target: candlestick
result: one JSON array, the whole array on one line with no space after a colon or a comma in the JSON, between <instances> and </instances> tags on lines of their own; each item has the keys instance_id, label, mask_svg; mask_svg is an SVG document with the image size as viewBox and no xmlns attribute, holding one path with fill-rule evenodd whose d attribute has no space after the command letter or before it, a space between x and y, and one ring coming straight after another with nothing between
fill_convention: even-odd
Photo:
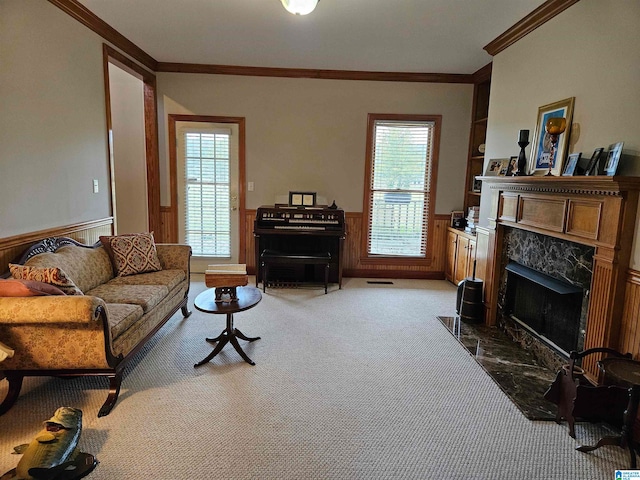
<instances>
[{"instance_id":1,"label":"candlestick","mask_svg":"<svg viewBox=\"0 0 640 480\"><path fill-rule=\"evenodd\" d=\"M527 173L527 158L524 152L524 148L529 144L529 140L517 142L520 147L520 153L518 156L518 171L513 176L520 177L524 177ZM529 136L529 130L520 130L520 135L522 138L522 131L527 132L527 136Z\"/></svg>"},{"instance_id":2,"label":"candlestick","mask_svg":"<svg viewBox=\"0 0 640 480\"><path fill-rule=\"evenodd\" d=\"M529 140L529 130L520 130L519 133L519 137L518 142L528 142Z\"/></svg>"}]
</instances>

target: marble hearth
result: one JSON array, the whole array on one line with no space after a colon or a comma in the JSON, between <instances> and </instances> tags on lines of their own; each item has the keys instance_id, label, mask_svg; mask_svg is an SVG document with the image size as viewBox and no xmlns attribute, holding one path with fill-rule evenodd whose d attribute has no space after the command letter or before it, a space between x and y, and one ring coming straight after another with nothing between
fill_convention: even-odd
<instances>
[{"instance_id":1,"label":"marble hearth","mask_svg":"<svg viewBox=\"0 0 640 480\"><path fill-rule=\"evenodd\" d=\"M459 317L437 317L443 324L468 351L526 417L531 420L554 420L557 406L542 397L555 378L555 372L539 364L535 357L515 343L501 330L481 324L473 324L461 322Z\"/></svg>"}]
</instances>

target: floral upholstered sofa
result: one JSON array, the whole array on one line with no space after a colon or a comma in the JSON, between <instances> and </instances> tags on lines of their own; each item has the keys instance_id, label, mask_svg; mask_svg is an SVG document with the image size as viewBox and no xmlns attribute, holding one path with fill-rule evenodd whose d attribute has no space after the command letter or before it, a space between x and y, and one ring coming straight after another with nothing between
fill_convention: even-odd
<instances>
[{"instance_id":1,"label":"floral upholstered sofa","mask_svg":"<svg viewBox=\"0 0 640 480\"><path fill-rule=\"evenodd\" d=\"M187 305L189 286L191 248L187 245L154 244L152 234L140 234L148 237L123 236L115 237L101 237L101 242L89 247L68 238L48 238L32 246L16 264L10 264L11 277L0 281L0 296L3 289L10 291L0 298L0 340L15 350L14 356L0 363L0 371L9 381L8 393L0 406L0 415L6 412L17 400L25 376L57 376L106 375L110 378L109 395L97 416L107 415L116 403L125 364L180 308L185 318L190 315ZM15 293L14 282L25 294ZM134 243L142 238L142 251ZM36 288L41 284L48 288Z\"/></svg>"}]
</instances>

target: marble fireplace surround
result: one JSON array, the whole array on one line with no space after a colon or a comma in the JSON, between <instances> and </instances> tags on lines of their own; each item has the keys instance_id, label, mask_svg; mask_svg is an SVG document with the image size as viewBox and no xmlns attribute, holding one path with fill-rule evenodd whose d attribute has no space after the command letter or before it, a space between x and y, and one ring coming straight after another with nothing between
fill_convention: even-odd
<instances>
[{"instance_id":1,"label":"marble fireplace surround","mask_svg":"<svg viewBox=\"0 0 640 480\"><path fill-rule=\"evenodd\" d=\"M502 255L500 262L501 277L498 292L498 311L497 322L500 328L505 331L510 338L526 350L531 352L540 363L555 372L567 363L570 350L583 350L588 310L589 292L592 276L594 248L589 246L522 229L506 227L504 231ZM509 304L517 290L517 296L524 298L527 305L533 308L533 312L528 310L523 313L534 319L544 310L547 324L565 323L564 327L556 327L557 331L561 331L567 336L562 339L575 341L575 346L562 348L561 344L553 344L554 337L541 338L546 332L539 331L532 325L524 326L514 318L519 316L517 309L512 313ZM550 279L564 290L576 290L572 295L544 294L555 287L542 284ZM531 280L529 269L542 274ZM573 314L573 318L566 317L568 309ZM506 264L511 271L507 272ZM526 268L515 268L522 265ZM523 282L521 277L528 279Z\"/></svg>"},{"instance_id":2,"label":"marble fireplace surround","mask_svg":"<svg viewBox=\"0 0 640 480\"><path fill-rule=\"evenodd\" d=\"M499 303L501 279L504 274L505 239L508 229L519 229L571 242L593 248L593 264L585 326L584 349L603 346L617 349L624 301L626 275L629 266L640 187L640 177L559 177L527 176L523 177L480 177L490 194L489 233L485 295L486 325L497 325L499 318ZM589 358L583 365L587 375L594 382L599 381L598 358Z\"/></svg>"}]
</instances>

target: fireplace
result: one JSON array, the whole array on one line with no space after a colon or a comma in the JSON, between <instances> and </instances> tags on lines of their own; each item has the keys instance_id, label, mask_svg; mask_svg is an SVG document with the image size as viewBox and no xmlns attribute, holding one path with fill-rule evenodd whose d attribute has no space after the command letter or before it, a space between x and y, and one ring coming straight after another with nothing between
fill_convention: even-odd
<instances>
[{"instance_id":1,"label":"fireplace","mask_svg":"<svg viewBox=\"0 0 640 480\"><path fill-rule=\"evenodd\" d=\"M582 350L584 346L594 249L588 246L517 228L506 228L503 239L502 272L499 300L499 324L514 340L532 352L541 363L555 369L565 363L571 350Z\"/></svg>"},{"instance_id":2,"label":"fireplace","mask_svg":"<svg viewBox=\"0 0 640 480\"><path fill-rule=\"evenodd\" d=\"M623 314L626 276L631 256L640 187L640 177L540 177L482 177L484 187L489 189L489 199L483 198L483 211L488 204L488 243L486 255L487 272L485 284L486 324L501 326L520 343L541 345L541 350L552 352L558 363L566 362L566 351L603 347L618 349L623 329ZM591 355L582 364L588 378L594 381L599 380L598 355ZM558 328L557 317L571 317L570 321ZM482 258L483 254L478 248L477 256Z\"/></svg>"}]
</instances>

